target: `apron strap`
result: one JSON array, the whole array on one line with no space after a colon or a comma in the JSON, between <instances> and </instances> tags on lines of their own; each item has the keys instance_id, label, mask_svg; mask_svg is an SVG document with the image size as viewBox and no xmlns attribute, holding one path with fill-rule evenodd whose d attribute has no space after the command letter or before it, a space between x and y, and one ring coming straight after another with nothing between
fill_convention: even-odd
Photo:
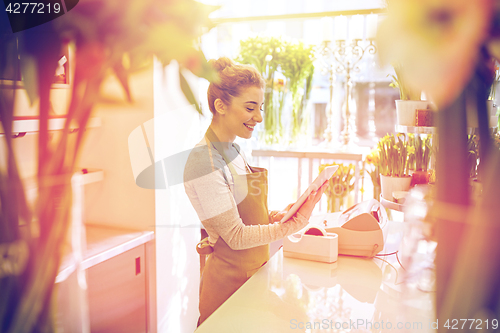
<instances>
[{"instance_id":1,"label":"apron strap","mask_svg":"<svg viewBox=\"0 0 500 333\"><path fill-rule=\"evenodd\" d=\"M233 143L233 146L236 150L241 156L249 172L249 173L253 173L253 171L252 169L246 160L245 155L240 152L240 148L238 144Z\"/></svg>"},{"instance_id":2,"label":"apron strap","mask_svg":"<svg viewBox=\"0 0 500 333\"><path fill-rule=\"evenodd\" d=\"M238 174L231 163L228 162L230 162L225 153L221 143L217 136L216 135L211 128L209 126L205 135L210 144L208 146L212 145L214 149L220 153L223 159L230 170L231 174L237 175ZM233 144L233 146L240 155L239 146L234 144ZM246 162L243 156L242 157L243 159L245 163L247 163ZM226 180L228 179L225 176ZM249 170L251 171L250 167Z\"/></svg>"},{"instance_id":3,"label":"apron strap","mask_svg":"<svg viewBox=\"0 0 500 333\"><path fill-rule=\"evenodd\" d=\"M212 166L212 170L215 171L215 168L213 164L213 161L211 149L212 149L210 144L207 145L209 152L210 156L210 161ZM229 181L228 179L225 171L224 168L221 168L221 170L223 174L224 179L227 185L229 186Z\"/></svg>"},{"instance_id":4,"label":"apron strap","mask_svg":"<svg viewBox=\"0 0 500 333\"><path fill-rule=\"evenodd\" d=\"M209 242L208 237L206 237L199 242L196 247L197 252L201 255L208 255L212 253L213 251L213 247Z\"/></svg>"}]
</instances>

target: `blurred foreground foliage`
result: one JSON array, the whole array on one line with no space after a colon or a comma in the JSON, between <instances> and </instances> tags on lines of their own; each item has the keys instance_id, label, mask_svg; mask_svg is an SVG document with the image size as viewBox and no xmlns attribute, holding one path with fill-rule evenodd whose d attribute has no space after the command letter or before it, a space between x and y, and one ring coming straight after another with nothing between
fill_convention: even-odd
<instances>
[{"instance_id":1,"label":"blurred foreground foliage","mask_svg":"<svg viewBox=\"0 0 500 333\"><path fill-rule=\"evenodd\" d=\"M187 70L200 77L213 81L214 75L199 47L199 38L213 26L208 15L218 7L205 5L192 0L155 1L151 0L84 0L63 16L42 25L13 34L4 21L0 25L0 43L5 49L0 55L0 73L19 72L23 81L20 86L0 87L0 119L5 135L1 138L3 155L0 160L0 332L51 332L56 330L52 310L54 285L61 259L61 250L70 224L71 208L71 179L85 130L79 131L69 140L69 123L76 123L81 130L85 128L98 97L101 84L106 76L112 73L118 78L129 100L133 97L127 81L130 74L152 64L154 56L166 65L175 59L179 64L180 85L187 99L200 108L184 76ZM33 212L28 206L20 174L20 167L14 156L13 139L14 95L16 89L26 89L31 103L39 101L38 163L37 174L37 199ZM48 125L50 109L50 92L62 47L69 47L75 51L74 72L70 81L71 99L66 116L65 128L55 142L49 138Z\"/></svg>"}]
</instances>

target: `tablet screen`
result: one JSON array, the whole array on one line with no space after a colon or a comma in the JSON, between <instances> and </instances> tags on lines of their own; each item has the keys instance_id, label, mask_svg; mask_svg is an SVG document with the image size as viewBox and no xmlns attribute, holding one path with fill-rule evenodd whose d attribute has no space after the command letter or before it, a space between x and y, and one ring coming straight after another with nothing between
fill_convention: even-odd
<instances>
[{"instance_id":1,"label":"tablet screen","mask_svg":"<svg viewBox=\"0 0 500 333\"><path fill-rule=\"evenodd\" d=\"M286 221L292 217L295 214L305 201L311 192L318 189L327 181L332 177L339 167L340 166L337 165L325 167L321 173L318 176L309 186L306 190L285 215L280 222Z\"/></svg>"}]
</instances>

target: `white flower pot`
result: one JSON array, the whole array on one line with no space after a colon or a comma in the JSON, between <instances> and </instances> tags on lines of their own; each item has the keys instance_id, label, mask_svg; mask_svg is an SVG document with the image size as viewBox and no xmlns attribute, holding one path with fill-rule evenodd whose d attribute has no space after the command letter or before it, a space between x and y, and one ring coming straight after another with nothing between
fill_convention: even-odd
<instances>
[{"instance_id":1,"label":"white flower pot","mask_svg":"<svg viewBox=\"0 0 500 333\"><path fill-rule=\"evenodd\" d=\"M497 105L495 105L493 100L488 100L486 101L487 105L488 117L489 123L489 127L497 127L498 125L498 117L496 116L497 110ZM474 110L474 112L467 112L467 126L470 128L477 128L479 127L478 122L477 115Z\"/></svg>"},{"instance_id":2,"label":"white flower pot","mask_svg":"<svg viewBox=\"0 0 500 333\"><path fill-rule=\"evenodd\" d=\"M498 107L494 102L493 100L487 100L487 108L489 116L489 126L492 127L497 127L498 125L497 109Z\"/></svg>"},{"instance_id":3,"label":"white flower pot","mask_svg":"<svg viewBox=\"0 0 500 333\"><path fill-rule=\"evenodd\" d=\"M398 125L409 126L415 126L415 118L417 109L427 109L429 104L427 101L400 100L396 100L397 122Z\"/></svg>"},{"instance_id":4,"label":"white flower pot","mask_svg":"<svg viewBox=\"0 0 500 333\"><path fill-rule=\"evenodd\" d=\"M495 105L493 100L487 100L487 109L490 116L496 116L497 111L497 107L496 103Z\"/></svg>"},{"instance_id":5,"label":"white flower pot","mask_svg":"<svg viewBox=\"0 0 500 333\"><path fill-rule=\"evenodd\" d=\"M395 191L409 191L411 183L411 176L401 177L396 177L380 175L381 187L382 196L385 200L394 201L392 193Z\"/></svg>"}]
</instances>

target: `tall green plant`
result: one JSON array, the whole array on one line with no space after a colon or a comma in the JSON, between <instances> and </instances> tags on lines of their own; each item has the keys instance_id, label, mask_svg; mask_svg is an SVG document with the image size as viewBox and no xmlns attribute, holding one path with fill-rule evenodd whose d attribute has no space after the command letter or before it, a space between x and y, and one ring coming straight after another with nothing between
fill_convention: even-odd
<instances>
[{"instance_id":1,"label":"tall green plant","mask_svg":"<svg viewBox=\"0 0 500 333\"><path fill-rule=\"evenodd\" d=\"M283 137L283 128L281 120L285 99L285 89L280 91L276 85L276 74L283 58L284 50L284 40L279 38L273 37L256 36L240 41L240 52L236 59L237 62L253 65L259 71L266 81L266 85L264 103L264 131L262 134L261 139L268 144L279 143Z\"/></svg>"},{"instance_id":2,"label":"tall green plant","mask_svg":"<svg viewBox=\"0 0 500 333\"><path fill-rule=\"evenodd\" d=\"M488 96L488 100L491 100L495 101L496 92L498 84L498 83L500 80L500 71L496 61L495 60L495 65L494 70L495 68L495 74L494 79L490 87L489 88Z\"/></svg>"},{"instance_id":3,"label":"tall green plant","mask_svg":"<svg viewBox=\"0 0 500 333\"><path fill-rule=\"evenodd\" d=\"M401 177L408 176L410 170L408 161L410 155L413 151L413 147L409 146L406 140L404 134L398 133L396 137L392 134L381 138L377 147L379 151L379 160L380 174L386 176Z\"/></svg>"},{"instance_id":4,"label":"tall green plant","mask_svg":"<svg viewBox=\"0 0 500 333\"><path fill-rule=\"evenodd\" d=\"M479 138L475 135L468 135L467 144L467 165L468 173L470 178L474 178L477 176L479 155Z\"/></svg>"},{"instance_id":5,"label":"tall green plant","mask_svg":"<svg viewBox=\"0 0 500 333\"><path fill-rule=\"evenodd\" d=\"M289 79L289 86L292 97L292 114L291 137L292 141L295 141L300 133L307 127L308 119L306 112L307 103L309 99L312 86L312 81L314 73L314 54L312 46L307 46L302 42L296 43L287 43L286 45L284 58L281 67L284 76Z\"/></svg>"},{"instance_id":6,"label":"tall green plant","mask_svg":"<svg viewBox=\"0 0 500 333\"><path fill-rule=\"evenodd\" d=\"M415 135L410 133L408 136L408 146L413 147L412 152L409 157L409 168L412 170L423 171L427 171L430 162L430 158L432 154L433 150L432 143L432 135L428 135L423 139L419 134Z\"/></svg>"},{"instance_id":7,"label":"tall green plant","mask_svg":"<svg viewBox=\"0 0 500 333\"><path fill-rule=\"evenodd\" d=\"M411 89L404 78L404 75L402 66L398 64L393 64L394 72L395 70L395 75L390 75L393 80L390 85L391 87L399 89L400 95L401 100L421 100L421 91L417 90Z\"/></svg>"},{"instance_id":8,"label":"tall green plant","mask_svg":"<svg viewBox=\"0 0 500 333\"><path fill-rule=\"evenodd\" d=\"M417 136L415 144L415 153L416 171L427 171L429 166L430 158L432 154L431 135L429 135L423 139L419 136Z\"/></svg>"},{"instance_id":9,"label":"tall green plant","mask_svg":"<svg viewBox=\"0 0 500 333\"><path fill-rule=\"evenodd\" d=\"M85 131L79 130L74 141L68 137L70 123L77 123L80 129L85 129L94 105L98 98L101 84L109 71L113 72L122 84L125 92L132 99L126 79L130 73L152 63L153 55L165 64L176 58L182 67L189 69L195 74L210 79L214 78L203 54L196 45L202 32L202 27L211 28L208 14L216 8L190 0L178 1L126 0L121 2L98 0L82 1L68 13L39 27L13 35L8 28L0 31L0 45L10 45L11 49L7 50L8 58L20 59L25 88L32 102L39 97L38 166L37 170L38 193L35 211L31 212L27 205L12 142L13 118L15 107L12 97L0 93L0 118L5 135L2 139L6 150L6 156L1 156L0 177L0 252L10 255L0 257L0 331L11 333L49 332L55 331L51 310L53 302L53 289L61 259L62 245L69 225L71 202L70 180L76 163ZM71 93L71 99L62 136L55 140L49 140L48 125L50 106L50 91L61 45L69 40L75 49L75 67ZM181 87L189 101L198 105L180 70ZM11 64L0 59L0 74L8 71Z\"/></svg>"},{"instance_id":10,"label":"tall green plant","mask_svg":"<svg viewBox=\"0 0 500 333\"><path fill-rule=\"evenodd\" d=\"M297 141L299 133L307 127L307 116L305 112L312 88L312 80L314 72L314 55L312 46L307 46L301 42L294 42L279 38L258 36L248 38L240 42L240 52L236 59L239 62L253 65L261 72L267 83L264 106L264 131L262 139L268 144L283 142L284 132L282 120L284 107L287 93L292 94L291 135L291 142ZM276 85L280 72L286 79L286 86L282 89Z\"/></svg>"}]
</instances>

